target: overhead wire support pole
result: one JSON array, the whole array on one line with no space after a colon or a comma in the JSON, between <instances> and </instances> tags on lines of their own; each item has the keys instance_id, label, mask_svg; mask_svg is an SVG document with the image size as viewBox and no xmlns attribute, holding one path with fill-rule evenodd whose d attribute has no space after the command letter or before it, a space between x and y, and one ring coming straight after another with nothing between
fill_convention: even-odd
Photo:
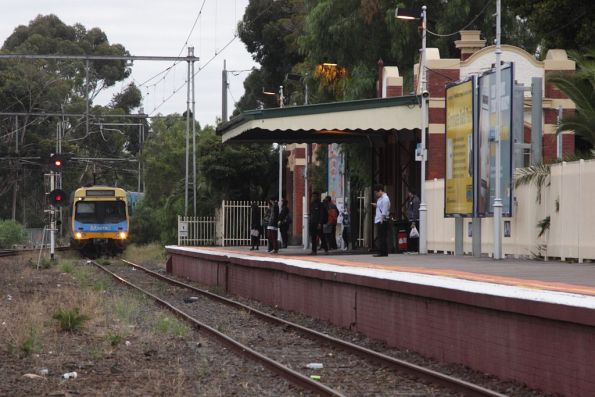
<instances>
[{"instance_id":1,"label":"overhead wire support pole","mask_svg":"<svg viewBox=\"0 0 595 397\"><path fill-rule=\"evenodd\" d=\"M193 194L193 216L196 216L197 196L197 183L196 160L196 130L195 107L195 80L194 65L194 61L191 61L191 72L192 108L192 117L191 121L192 125L192 133L193 155ZM194 47L191 47L193 56Z\"/></svg>"},{"instance_id":2,"label":"overhead wire support pole","mask_svg":"<svg viewBox=\"0 0 595 397\"><path fill-rule=\"evenodd\" d=\"M186 121L186 136L185 159L185 185L184 216L188 216L188 200L189 178L189 145L190 123L190 88L191 70L190 59L187 62L187 79L186 83L187 89L187 98ZM189 59L192 50L191 47L188 47L188 57Z\"/></svg>"},{"instance_id":3,"label":"overhead wire support pole","mask_svg":"<svg viewBox=\"0 0 595 397\"><path fill-rule=\"evenodd\" d=\"M87 137L89 134L89 72L90 64L89 66L89 62L88 58L85 62L85 103L86 107L85 114L85 120L86 132L85 130Z\"/></svg>"},{"instance_id":4,"label":"overhead wire support pole","mask_svg":"<svg viewBox=\"0 0 595 397\"><path fill-rule=\"evenodd\" d=\"M278 202L279 210L280 212L282 207L283 201L282 195L283 173L283 147L280 142L278 147L279 153L279 175L278 198ZM283 87L282 84L279 88L279 107L282 108L284 107L284 96ZM280 232L276 235L278 236L278 241L282 241L281 233ZM283 242L286 243L288 242Z\"/></svg>"},{"instance_id":5,"label":"overhead wire support pole","mask_svg":"<svg viewBox=\"0 0 595 397\"><path fill-rule=\"evenodd\" d=\"M427 8L424 4L422 7L422 47L420 65L421 90L420 94L421 102L421 125L422 129L421 134L421 175L420 196L419 219L420 223L419 254L427 254L427 236L428 232L427 225L427 212L425 183L426 175L426 165L427 155L426 150L427 116L427 85L426 62L426 44L427 22Z\"/></svg>"},{"instance_id":6,"label":"overhead wire support pole","mask_svg":"<svg viewBox=\"0 0 595 397\"><path fill-rule=\"evenodd\" d=\"M496 0L496 46L495 50L496 60L496 85L495 89L496 103L496 125L495 129L496 149L495 174L495 193L493 209L494 215L494 249L493 256L496 261L502 259L502 236L501 232L502 214L501 181L501 103L501 27L501 0Z\"/></svg>"}]
</instances>

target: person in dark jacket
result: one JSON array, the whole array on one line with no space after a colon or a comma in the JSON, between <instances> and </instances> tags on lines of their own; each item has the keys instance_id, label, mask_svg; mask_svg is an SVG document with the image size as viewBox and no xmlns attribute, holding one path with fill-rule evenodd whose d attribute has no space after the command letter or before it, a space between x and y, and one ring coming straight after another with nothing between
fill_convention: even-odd
<instances>
[{"instance_id":1,"label":"person in dark jacket","mask_svg":"<svg viewBox=\"0 0 595 397\"><path fill-rule=\"evenodd\" d=\"M279 230L281 234L282 242L282 248L287 248L288 244L288 231L292 221L290 213L288 206L288 201L285 199L283 199L281 209L279 215Z\"/></svg>"},{"instance_id":2,"label":"person in dark jacket","mask_svg":"<svg viewBox=\"0 0 595 397\"><path fill-rule=\"evenodd\" d=\"M271 198L269 201L270 216L267 228L268 248L268 252L278 253L278 239L277 235L278 231L279 215L279 209L278 202L275 198Z\"/></svg>"},{"instance_id":3,"label":"person in dark jacket","mask_svg":"<svg viewBox=\"0 0 595 397\"><path fill-rule=\"evenodd\" d=\"M251 206L251 225L250 229L251 241L251 246L250 250L258 250L260 243L260 236L262 233L262 227L260 209L257 203L253 203Z\"/></svg>"},{"instance_id":4,"label":"person in dark jacket","mask_svg":"<svg viewBox=\"0 0 595 397\"><path fill-rule=\"evenodd\" d=\"M319 239L321 239L322 235L323 214L324 210L323 206L320 200L320 194L317 192L313 192L311 196L311 200L309 208L309 217L308 222L309 232L311 239L311 244L312 254L315 255L317 254L317 250Z\"/></svg>"}]
</instances>

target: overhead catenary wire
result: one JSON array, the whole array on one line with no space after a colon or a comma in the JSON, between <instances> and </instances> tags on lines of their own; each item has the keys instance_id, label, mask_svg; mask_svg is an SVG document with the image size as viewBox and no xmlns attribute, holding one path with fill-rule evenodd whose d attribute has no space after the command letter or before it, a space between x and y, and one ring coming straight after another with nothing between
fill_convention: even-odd
<instances>
[{"instance_id":1,"label":"overhead catenary wire","mask_svg":"<svg viewBox=\"0 0 595 397\"><path fill-rule=\"evenodd\" d=\"M433 32L426 28L427 33L428 33L434 36L441 37L447 37L459 34L459 32L466 29L474 23L485 11L492 2L494 0L488 0L485 5L483 9L468 23L463 27L454 32L446 34L440 34Z\"/></svg>"},{"instance_id":2,"label":"overhead catenary wire","mask_svg":"<svg viewBox=\"0 0 595 397\"><path fill-rule=\"evenodd\" d=\"M160 81L165 80L171 69L175 67L181 61L174 61L171 65L159 72L154 75L139 85L139 87L145 86L146 87L153 86L157 85ZM206 0L203 1L197 15L187 36L179 51L177 56L179 57L188 44L188 42L202 14L202 12L206 2ZM159 76L165 73L165 74L157 83L150 85L146 85L151 81Z\"/></svg>"},{"instance_id":3,"label":"overhead catenary wire","mask_svg":"<svg viewBox=\"0 0 595 397\"><path fill-rule=\"evenodd\" d=\"M193 76L195 76L199 73L219 55L230 45L237 39L238 35L236 33L222 48L215 52L215 53L204 65L200 66ZM157 110L174 96L183 88L188 84L188 81L184 81L180 86L173 90L173 92L167 97L158 105L152 110L149 116L153 115Z\"/></svg>"},{"instance_id":4,"label":"overhead catenary wire","mask_svg":"<svg viewBox=\"0 0 595 397\"><path fill-rule=\"evenodd\" d=\"M216 50L214 55L203 65L194 73L194 77L199 73L212 61L226 49L230 45L238 38L238 34L236 30L233 35L233 36L220 50ZM189 82L185 82L177 88L166 98L158 105L157 105L149 115L150 117L164 104L181 90ZM265 13L270 10L275 3L275 1L271 1L269 5L257 15L254 17L253 21L257 20Z\"/></svg>"}]
</instances>

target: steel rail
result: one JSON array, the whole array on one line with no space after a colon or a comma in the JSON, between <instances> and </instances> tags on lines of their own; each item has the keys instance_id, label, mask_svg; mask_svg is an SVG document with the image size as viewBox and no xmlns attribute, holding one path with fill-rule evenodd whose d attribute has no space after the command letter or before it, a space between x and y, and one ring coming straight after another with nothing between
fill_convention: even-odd
<instances>
[{"instance_id":1,"label":"steel rail","mask_svg":"<svg viewBox=\"0 0 595 397\"><path fill-rule=\"evenodd\" d=\"M214 337L223 344L244 356L268 368L293 384L299 387L315 392L322 396L341 397L345 397L343 394L305 376L300 373L289 368L280 363L265 356L247 346L242 344L234 339L201 322L164 300L112 272L95 261L90 261L87 263L91 263L113 277L118 281L127 286L135 289L148 296L161 305L183 319L189 322L199 330L201 330Z\"/></svg>"},{"instance_id":2,"label":"steel rail","mask_svg":"<svg viewBox=\"0 0 595 397\"><path fill-rule=\"evenodd\" d=\"M293 328L293 329L359 355L387 365L400 371L421 378L430 383L442 386L450 390L462 393L466 396L491 397L506 397L506 395L497 392L445 374L380 353L370 349L345 341L306 327L271 315L249 306L179 281L150 270L142 266L126 260L120 259L125 263L146 273L175 285L188 289L224 303L249 312L261 318L274 323Z\"/></svg>"},{"instance_id":3,"label":"steel rail","mask_svg":"<svg viewBox=\"0 0 595 397\"><path fill-rule=\"evenodd\" d=\"M5 257L18 255L19 251L15 250L0 250L0 257Z\"/></svg>"}]
</instances>

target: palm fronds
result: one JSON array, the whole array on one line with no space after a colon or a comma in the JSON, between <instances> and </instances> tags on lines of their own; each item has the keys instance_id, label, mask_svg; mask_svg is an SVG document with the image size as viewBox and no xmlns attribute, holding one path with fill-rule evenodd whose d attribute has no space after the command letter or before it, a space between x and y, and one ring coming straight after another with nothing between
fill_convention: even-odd
<instances>
[{"instance_id":1,"label":"palm fronds","mask_svg":"<svg viewBox=\"0 0 595 397\"><path fill-rule=\"evenodd\" d=\"M522 168L517 168L514 173L514 187L518 188L519 186L535 184L538 188L536 202L541 203L541 194L543 186L549 186L549 179L551 172L551 165L549 164L540 163L540 164Z\"/></svg>"}]
</instances>

